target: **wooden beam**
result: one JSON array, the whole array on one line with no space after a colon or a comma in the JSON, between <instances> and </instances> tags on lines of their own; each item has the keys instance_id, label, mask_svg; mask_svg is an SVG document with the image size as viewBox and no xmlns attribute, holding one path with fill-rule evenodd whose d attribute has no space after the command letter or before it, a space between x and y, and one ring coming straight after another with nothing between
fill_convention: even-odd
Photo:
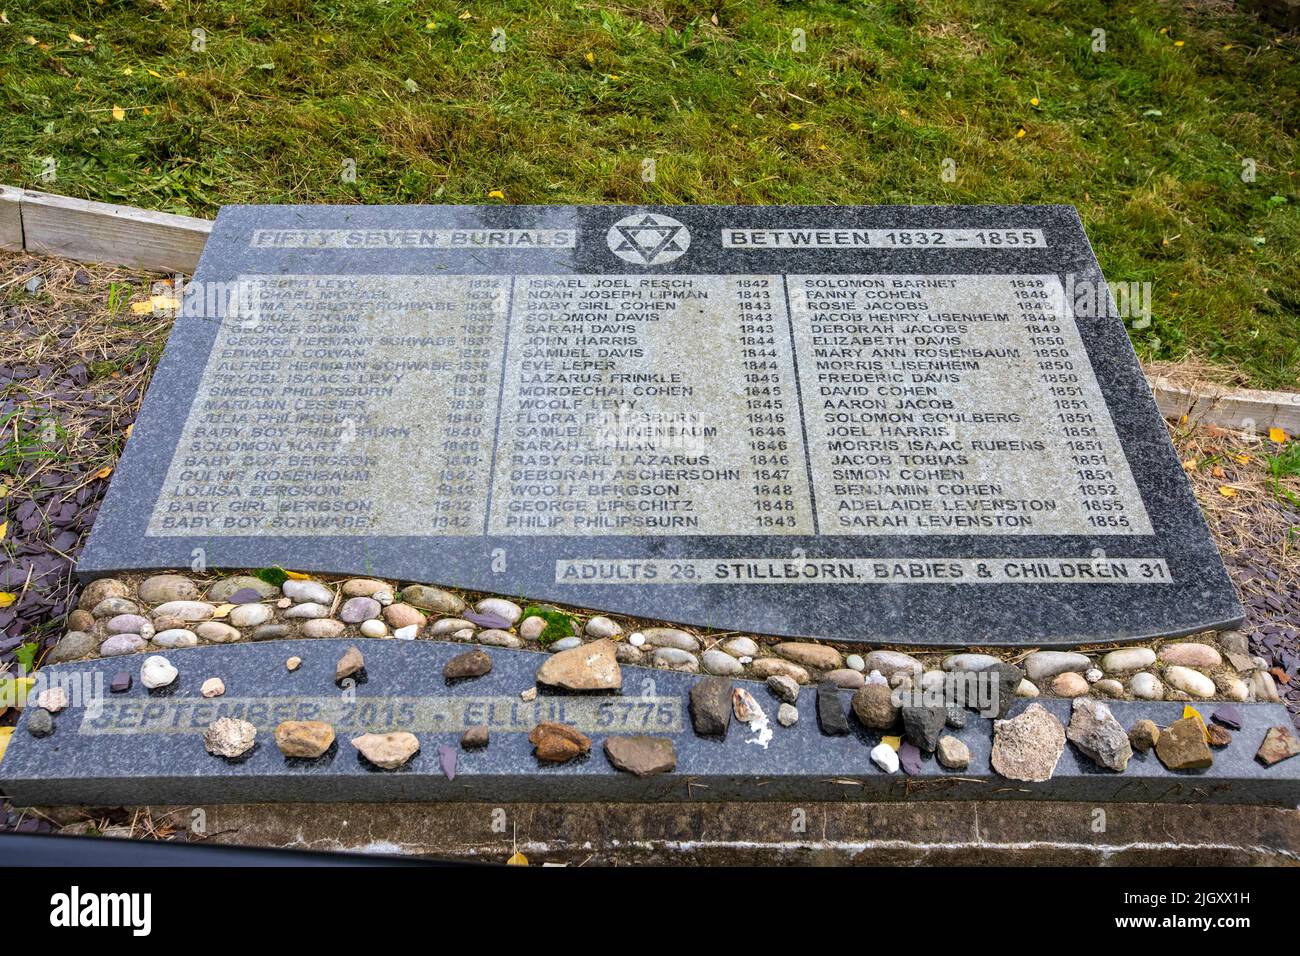
<instances>
[{"instance_id":1,"label":"wooden beam","mask_svg":"<svg viewBox=\"0 0 1300 956\"><path fill-rule=\"evenodd\" d=\"M14 187L0 185L0 250L9 251L23 251L25 247L24 242L21 212L22 190Z\"/></svg>"},{"instance_id":2,"label":"wooden beam","mask_svg":"<svg viewBox=\"0 0 1300 956\"><path fill-rule=\"evenodd\" d=\"M21 200L22 226L26 250L34 253L56 255L81 261L110 263L147 271L193 273L212 226L211 221L31 191L23 191Z\"/></svg>"},{"instance_id":3,"label":"wooden beam","mask_svg":"<svg viewBox=\"0 0 1300 956\"><path fill-rule=\"evenodd\" d=\"M1197 421L1235 430L1266 433L1273 428L1280 428L1289 436L1300 435L1300 392L1279 392L1228 388L1199 382L1194 388L1178 385L1160 376L1148 376L1159 409L1165 417L1177 421L1186 416L1189 421Z\"/></svg>"}]
</instances>

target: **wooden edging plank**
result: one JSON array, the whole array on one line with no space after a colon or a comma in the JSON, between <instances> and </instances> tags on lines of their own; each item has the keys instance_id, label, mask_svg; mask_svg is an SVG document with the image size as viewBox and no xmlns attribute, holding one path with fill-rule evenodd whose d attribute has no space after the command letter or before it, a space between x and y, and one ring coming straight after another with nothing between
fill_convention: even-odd
<instances>
[{"instance_id":1,"label":"wooden edging plank","mask_svg":"<svg viewBox=\"0 0 1300 956\"><path fill-rule=\"evenodd\" d=\"M62 256L81 261L106 262L147 271L193 273L212 226L211 221L24 190L21 199L22 230L25 251Z\"/></svg>"},{"instance_id":2,"label":"wooden edging plank","mask_svg":"<svg viewBox=\"0 0 1300 956\"><path fill-rule=\"evenodd\" d=\"M62 256L73 260L108 263L148 271L193 274L213 224L206 220L14 188L0 184L0 250L21 251ZM1300 435L1300 393L1231 389L1202 384L1193 389L1178 385L1160 376L1148 376L1159 411L1168 419L1204 422L1226 428L1264 433L1279 427L1289 435Z\"/></svg>"},{"instance_id":3,"label":"wooden edging plank","mask_svg":"<svg viewBox=\"0 0 1300 956\"><path fill-rule=\"evenodd\" d=\"M1300 434L1300 393L1278 392L1228 388L1200 383L1194 388L1177 385L1160 376L1148 376L1160 412L1167 418L1179 421L1185 416L1188 420L1240 431L1266 433L1275 428L1280 428L1289 436Z\"/></svg>"},{"instance_id":4,"label":"wooden edging plank","mask_svg":"<svg viewBox=\"0 0 1300 956\"><path fill-rule=\"evenodd\" d=\"M9 251L24 251L25 247L24 242L21 211L21 203L24 193L20 189L0 184L0 250Z\"/></svg>"}]
</instances>

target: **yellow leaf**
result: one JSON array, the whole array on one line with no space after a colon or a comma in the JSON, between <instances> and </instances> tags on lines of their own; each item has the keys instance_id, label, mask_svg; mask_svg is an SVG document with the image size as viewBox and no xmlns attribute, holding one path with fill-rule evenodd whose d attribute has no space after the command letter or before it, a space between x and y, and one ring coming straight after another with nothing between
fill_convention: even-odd
<instances>
[{"instance_id":1,"label":"yellow leaf","mask_svg":"<svg viewBox=\"0 0 1300 956\"><path fill-rule=\"evenodd\" d=\"M1027 130L1022 126L1018 126L1016 134L1016 138L1023 138L1027 134Z\"/></svg>"},{"instance_id":2,"label":"yellow leaf","mask_svg":"<svg viewBox=\"0 0 1300 956\"><path fill-rule=\"evenodd\" d=\"M24 38L26 43L29 45L37 45L38 42L34 36L29 35Z\"/></svg>"},{"instance_id":3,"label":"yellow leaf","mask_svg":"<svg viewBox=\"0 0 1300 956\"><path fill-rule=\"evenodd\" d=\"M529 862L526 856L517 850L507 861L507 865L512 866L528 866Z\"/></svg>"},{"instance_id":4,"label":"yellow leaf","mask_svg":"<svg viewBox=\"0 0 1300 956\"><path fill-rule=\"evenodd\" d=\"M6 537L7 531L7 521L5 522L0 522L0 540L2 540ZM6 605L0 605L1 606L8 606Z\"/></svg>"},{"instance_id":5,"label":"yellow leaf","mask_svg":"<svg viewBox=\"0 0 1300 956\"><path fill-rule=\"evenodd\" d=\"M22 707L26 706L28 695L34 683L34 679L29 677L6 677L0 678L0 704L6 707Z\"/></svg>"},{"instance_id":6,"label":"yellow leaf","mask_svg":"<svg viewBox=\"0 0 1300 956\"><path fill-rule=\"evenodd\" d=\"M126 118L126 112L122 107L115 105L112 109L112 115L114 120L120 122Z\"/></svg>"},{"instance_id":7,"label":"yellow leaf","mask_svg":"<svg viewBox=\"0 0 1300 956\"><path fill-rule=\"evenodd\" d=\"M1185 705L1182 718L1186 719L1190 718L1195 720L1200 727L1207 743L1209 742L1209 735L1203 717L1195 708Z\"/></svg>"},{"instance_id":8,"label":"yellow leaf","mask_svg":"<svg viewBox=\"0 0 1300 956\"><path fill-rule=\"evenodd\" d=\"M9 607L16 601L17 595L10 592L0 592L0 609Z\"/></svg>"},{"instance_id":9,"label":"yellow leaf","mask_svg":"<svg viewBox=\"0 0 1300 956\"><path fill-rule=\"evenodd\" d=\"M286 578L294 580L309 580L310 576L304 573L292 571L285 571Z\"/></svg>"},{"instance_id":10,"label":"yellow leaf","mask_svg":"<svg viewBox=\"0 0 1300 956\"><path fill-rule=\"evenodd\" d=\"M493 190L488 193L488 198L504 200L505 198L503 191L499 190Z\"/></svg>"},{"instance_id":11,"label":"yellow leaf","mask_svg":"<svg viewBox=\"0 0 1300 956\"><path fill-rule=\"evenodd\" d=\"M133 75L133 68L128 66L122 69L122 75L129 76Z\"/></svg>"},{"instance_id":12,"label":"yellow leaf","mask_svg":"<svg viewBox=\"0 0 1300 956\"><path fill-rule=\"evenodd\" d=\"M469 12L466 12L459 14L458 19L463 21L467 21L473 19L473 15Z\"/></svg>"},{"instance_id":13,"label":"yellow leaf","mask_svg":"<svg viewBox=\"0 0 1300 956\"><path fill-rule=\"evenodd\" d=\"M15 728L11 726L0 728L0 761L2 761L6 752Z\"/></svg>"},{"instance_id":14,"label":"yellow leaf","mask_svg":"<svg viewBox=\"0 0 1300 956\"><path fill-rule=\"evenodd\" d=\"M1194 458L1190 458L1183 461L1182 466L1185 471L1192 471L1196 469L1198 465L1198 459Z\"/></svg>"},{"instance_id":15,"label":"yellow leaf","mask_svg":"<svg viewBox=\"0 0 1300 956\"><path fill-rule=\"evenodd\" d=\"M105 466L96 472L94 476L97 479L104 479L113 473L113 466Z\"/></svg>"},{"instance_id":16,"label":"yellow leaf","mask_svg":"<svg viewBox=\"0 0 1300 956\"><path fill-rule=\"evenodd\" d=\"M75 43L83 43L87 42L84 38L77 34L73 32L69 32L67 37Z\"/></svg>"},{"instance_id":17,"label":"yellow leaf","mask_svg":"<svg viewBox=\"0 0 1300 956\"><path fill-rule=\"evenodd\" d=\"M7 497L10 489L7 484L0 484L0 499Z\"/></svg>"},{"instance_id":18,"label":"yellow leaf","mask_svg":"<svg viewBox=\"0 0 1300 956\"><path fill-rule=\"evenodd\" d=\"M585 55L586 62L589 64L593 64L595 58L593 52L587 52Z\"/></svg>"},{"instance_id":19,"label":"yellow leaf","mask_svg":"<svg viewBox=\"0 0 1300 956\"><path fill-rule=\"evenodd\" d=\"M897 736L882 736L882 743L886 744L893 750L897 751L901 745L901 737Z\"/></svg>"},{"instance_id":20,"label":"yellow leaf","mask_svg":"<svg viewBox=\"0 0 1300 956\"><path fill-rule=\"evenodd\" d=\"M1247 454L1241 454L1234 456L1236 461L1240 464L1249 464L1252 460L1251 456Z\"/></svg>"},{"instance_id":21,"label":"yellow leaf","mask_svg":"<svg viewBox=\"0 0 1300 956\"><path fill-rule=\"evenodd\" d=\"M1271 441L1277 444L1283 444L1287 442L1289 438L1288 434L1282 428L1276 427L1269 428L1269 437Z\"/></svg>"},{"instance_id":22,"label":"yellow leaf","mask_svg":"<svg viewBox=\"0 0 1300 956\"><path fill-rule=\"evenodd\" d=\"M138 314L148 314L153 312L153 304L151 300L148 301L138 302L132 303L131 308L133 313Z\"/></svg>"},{"instance_id":23,"label":"yellow leaf","mask_svg":"<svg viewBox=\"0 0 1300 956\"><path fill-rule=\"evenodd\" d=\"M1177 47L1181 47L1184 45L1184 41L1180 40L1176 41L1175 40L1174 46Z\"/></svg>"},{"instance_id":24,"label":"yellow leaf","mask_svg":"<svg viewBox=\"0 0 1300 956\"><path fill-rule=\"evenodd\" d=\"M235 604L225 603L216 607L213 612L213 618L221 618L225 617L235 608Z\"/></svg>"},{"instance_id":25,"label":"yellow leaf","mask_svg":"<svg viewBox=\"0 0 1300 956\"><path fill-rule=\"evenodd\" d=\"M1221 485L1218 489L1219 494L1224 497L1229 498L1237 496L1238 490L1228 485Z\"/></svg>"},{"instance_id":26,"label":"yellow leaf","mask_svg":"<svg viewBox=\"0 0 1300 956\"><path fill-rule=\"evenodd\" d=\"M148 69L147 72L152 76L158 78L162 78L162 74L152 69Z\"/></svg>"}]
</instances>

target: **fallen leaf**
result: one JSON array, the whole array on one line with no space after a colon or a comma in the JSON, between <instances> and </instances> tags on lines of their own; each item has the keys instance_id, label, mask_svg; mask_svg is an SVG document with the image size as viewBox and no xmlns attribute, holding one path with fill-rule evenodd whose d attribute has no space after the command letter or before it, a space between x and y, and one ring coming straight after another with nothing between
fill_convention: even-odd
<instances>
[{"instance_id":1,"label":"fallen leaf","mask_svg":"<svg viewBox=\"0 0 1300 956\"><path fill-rule=\"evenodd\" d=\"M93 476L97 479L104 479L113 473L113 466L105 466L96 472Z\"/></svg>"},{"instance_id":2,"label":"fallen leaf","mask_svg":"<svg viewBox=\"0 0 1300 956\"><path fill-rule=\"evenodd\" d=\"M0 592L0 609L10 607L17 599L17 595L11 592Z\"/></svg>"},{"instance_id":3,"label":"fallen leaf","mask_svg":"<svg viewBox=\"0 0 1300 956\"><path fill-rule=\"evenodd\" d=\"M74 32L69 32L67 37L75 43L83 43L87 42L84 38Z\"/></svg>"},{"instance_id":4,"label":"fallen leaf","mask_svg":"<svg viewBox=\"0 0 1300 956\"><path fill-rule=\"evenodd\" d=\"M216 606L213 612L213 618L221 618L225 617L234 609L236 605L227 603Z\"/></svg>"},{"instance_id":5,"label":"fallen leaf","mask_svg":"<svg viewBox=\"0 0 1300 956\"><path fill-rule=\"evenodd\" d=\"M503 191L499 190L493 190L488 193L488 198L505 200L505 197Z\"/></svg>"},{"instance_id":6,"label":"fallen leaf","mask_svg":"<svg viewBox=\"0 0 1300 956\"><path fill-rule=\"evenodd\" d=\"M1211 471L1212 477L1219 479L1226 477L1226 474L1223 468L1219 466L1215 466Z\"/></svg>"},{"instance_id":7,"label":"fallen leaf","mask_svg":"<svg viewBox=\"0 0 1300 956\"><path fill-rule=\"evenodd\" d=\"M1229 498L1237 496L1238 490L1228 485L1221 485L1218 489L1218 493L1225 498Z\"/></svg>"},{"instance_id":8,"label":"fallen leaf","mask_svg":"<svg viewBox=\"0 0 1300 956\"><path fill-rule=\"evenodd\" d=\"M6 752L15 728L11 726L0 728L0 761L2 761Z\"/></svg>"},{"instance_id":9,"label":"fallen leaf","mask_svg":"<svg viewBox=\"0 0 1300 956\"><path fill-rule=\"evenodd\" d=\"M126 118L126 112L122 107L115 105L112 109L113 120L121 122Z\"/></svg>"},{"instance_id":10,"label":"fallen leaf","mask_svg":"<svg viewBox=\"0 0 1300 956\"><path fill-rule=\"evenodd\" d=\"M309 580L310 576L304 573L292 571L284 571L286 578L294 580Z\"/></svg>"},{"instance_id":11,"label":"fallen leaf","mask_svg":"<svg viewBox=\"0 0 1300 956\"><path fill-rule=\"evenodd\" d=\"M517 850L507 861L506 865L513 866L528 866L529 862L526 856Z\"/></svg>"},{"instance_id":12,"label":"fallen leaf","mask_svg":"<svg viewBox=\"0 0 1300 956\"><path fill-rule=\"evenodd\" d=\"M1202 716L1195 708L1185 705L1182 718L1186 719L1190 718L1195 720L1200 727L1203 735L1207 743L1209 742L1209 733Z\"/></svg>"},{"instance_id":13,"label":"fallen leaf","mask_svg":"<svg viewBox=\"0 0 1300 956\"><path fill-rule=\"evenodd\" d=\"M883 736L881 742L887 745L896 752L901 745L901 737L897 736Z\"/></svg>"},{"instance_id":14,"label":"fallen leaf","mask_svg":"<svg viewBox=\"0 0 1300 956\"><path fill-rule=\"evenodd\" d=\"M1283 444L1287 442L1289 437L1283 428L1273 427L1269 429L1269 437L1271 441L1277 444Z\"/></svg>"}]
</instances>

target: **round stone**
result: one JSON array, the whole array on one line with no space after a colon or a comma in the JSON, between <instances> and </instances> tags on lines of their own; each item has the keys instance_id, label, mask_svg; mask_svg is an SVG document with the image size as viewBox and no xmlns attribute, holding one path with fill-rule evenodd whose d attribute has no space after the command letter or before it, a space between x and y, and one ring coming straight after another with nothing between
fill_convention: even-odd
<instances>
[{"instance_id":1,"label":"round stone","mask_svg":"<svg viewBox=\"0 0 1300 956\"><path fill-rule=\"evenodd\" d=\"M89 610L84 610L79 608L70 612L66 621L68 631L88 631L94 627L95 619Z\"/></svg>"},{"instance_id":2,"label":"round stone","mask_svg":"<svg viewBox=\"0 0 1300 956\"><path fill-rule=\"evenodd\" d=\"M641 647L647 642L643 634L637 632L630 635L628 641L631 646L636 647Z\"/></svg>"},{"instance_id":3,"label":"round stone","mask_svg":"<svg viewBox=\"0 0 1300 956\"><path fill-rule=\"evenodd\" d=\"M94 618L106 618L126 614L140 614L142 610L135 602L121 598L107 598L95 605L91 613Z\"/></svg>"},{"instance_id":4,"label":"round stone","mask_svg":"<svg viewBox=\"0 0 1300 956\"><path fill-rule=\"evenodd\" d=\"M329 605L312 602L304 602L295 605L284 612L284 617L292 619L309 619L324 618L329 616Z\"/></svg>"},{"instance_id":5,"label":"round stone","mask_svg":"<svg viewBox=\"0 0 1300 956\"><path fill-rule=\"evenodd\" d=\"M1148 672L1139 672L1131 677L1129 681L1129 690L1136 698L1150 700L1162 700L1164 696L1164 689L1162 683L1152 674Z\"/></svg>"},{"instance_id":6,"label":"round stone","mask_svg":"<svg viewBox=\"0 0 1300 956\"><path fill-rule=\"evenodd\" d=\"M698 639L692 635L680 629L660 627L651 627L641 631L645 643L656 648L671 648L693 653L698 652L700 647Z\"/></svg>"},{"instance_id":7,"label":"round stone","mask_svg":"<svg viewBox=\"0 0 1300 956\"><path fill-rule=\"evenodd\" d=\"M1015 692L1017 697L1026 698L1035 698L1039 696L1039 691L1036 685L1027 679L1021 679Z\"/></svg>"},{"instance_id":8,"label":"round stone","mask_svg":"<svg viewBox=\"0 0 1300 956\"><path fill-rule=\"evenodd\" d=\"M57 713L67 708L70 702L68 694L65 688L61 686L54 686L40 692L36 698L36 705L41 708L51 713Z\"/></svg>"},{"instance_id":9,"label":"round stone","mask_svg":"<svg viewBox=\"0 0 1300 956\"><path fill-rule=\"evenodd\" d=\"M89 583L82 589L78 602L77 608L88 611L107 598L127 598L130 594L130 590L125 583L113 578L100 578Z\"/></svg>"},{"instance_id":10,"label":"round stone","mask_svg":"<svg viewBox=\"0 0 1300 956\"><path fill-rule=\"evenodd\" d=\"M140 675L142 684L149 689L155 689L170 685L178 675L178 670L164 657L156 655L146 658L142 664Z\"/></svg>"},{"instance_id":11,"label":"round stone","mask_svg":"<svg viewBox=\"0 0 1300 956\"><path fill-rule=\"evenodd\" d=\"M385 623L379 620L369 620L362 622L359 628L360 632L363 636L374 638L381 638L386 636L388 632Z\"/></svg>"},{"instance_id":12,"label":"round stone","mask_svg":"<svg viewBox=\"0 0 1300 956\"><path fill-rule=\"evenodd\" d=\"M1106 696L1115 698L1122 697L1124 693L1123 685L1119 680L1112 678L1106 678L1097 681L1093 686L1100 693Z\"/></svg>"},{"instance_id":13,"label":"round stone","mask_svg":"<svg viewBox=\"0 0 1300 956\"><path fill-rule=\"evenodd\" d=\"M446 615L457 615L466 608L465 602L457 596L439 588L416 584L402 589L401 596L403 601L415 607Z\"/></svg>"},{"instance_id":14,"label":"round stone","mask_svg":"<svg viewBox=\"0 0 1300 956\"><path fill-rule=\"evenodd\" d=\"M268 640L285 638L291 635L291 629L289 625L276 623L268 623L257 626L253 630L251 636L254 641Z\"/></svg>"},{"instance_id":15,"label":"round stone","mask_svg":"<svg viewBox=\"0 0 1300 956\"><path fill-rule=\"evenodd\" d=\"M943 660L941 666L944 671L953 672L978 672L1001 663L1001 659L992 655L976 653L958 653L947 657Z\"/></svg>"},{"instance_id":16,"label":"round stone","mask_svg":"<svg viewBox=\"0 0 1300 956\"><path fill-rule=\"evenodd\" d=\"M867 684L855 693L851 701L852 710L860 722L869 729L880 730L888 730L895 726L900 710L894 703L892 693L887 685L877 684Z\"/></svg>"},{"instance_id":17,"label":"round stone","mask_svg":"<svg viewBox=\"0 0 1300 956\"><path fill-rule=\"evenodd\" d=\"M547 620L539 615L534 615L524 620L519 626L519 635L526 640L538 640L548 625ZM580 642L580 638L575 636L561 640ZM572 644L568 646L576 646Z\"/></svg>"},{"instance_id":18,"label":"round stone","mask_svg":"<svg viewBox=\"0 0 1300 956\"><path fill-rule=\"evenodd\" d=\"M342 586L342 593L348 597L373 597L378 592L390 590L386 583L374 579L354 578L346 581Z\"/></svg>"},{"instance_id":19,"label":"round stone","mask_svg":"<svg viewBox=\"0 0 1300 956\"><path fill-rule=\"evenodd\" d=\"M199 642L197 634L191 630L180 628L171 628L154 634L152 641L157 647L173 648L196 646Z\"/></svg>"},{"instance_id":20,"label":"round stone","mask_svg":"<svg viewBox=\"0 0 1300 956\"><path fill-rule=\"evenodd\" d=\"M313 638L333 638L341 636L346 630L345 624L341 621L329 618L307 620L300 628L300 632L304 637Z\"/></svg>"},{"instance_id":21,"label":"round stone","mask_svg":"<svg viewBox=\"0 0 1300 956\"><path fill-rule=\"evenodd\" d=\"M824 671L836 670L842 667L842 656L835 648L813 643L799 642L783 642L775 646L774 650L777 655L807 668Z\"/></svg>"},{"instance_id":22,"label":"round stone","mask_svg":"<svg viewBox=\"0 0 1300 956\"><path fill-rule=\"evenodd\" d=\"M864 668L870 670L877 670L887 678L892 676L896 673L920 674L923 669L921 662L915 658L902 652L883 650L869 652L864 658Z\"/></svg>"},{"instance_id":23,"label":"round stone","mask_svg":"<svg viewBox=\"0 0 1300 956\"><path fill-rule=\"evenodd\" d=\"M317 581L288 579L281 586L282 592L296 603L309 603L327 605L331 605L334 598L333 592L323 584Z\"/></svg>"},{"instance_id":24,"label":"round stone","mask_svg":"<svg viewBox=\"0 0 1300 956\"><path fill-rule=\"evenodd\" d=\"M899 759L894 749L885 743L880 743L870 751L870 759L887 774L892 774L899 771Z\"/></svg>"},{"instance_id":25,"label":"round stone","mask_svg":"<svg viewBox=\"0 0 1300 956\"><path fill-rule=\"evenodd\" d=\"M364 621L376 618L380 615L382 608L378 602L367 596L355 596L345 601L340 609L338 616L343 623L350 624L358 624Z\"/></svg>"},{"instance_id":26,"label":"round stone","mask_svg":"<svg viewBox=\"0 0 1300 956\"><path fill-rule=\"evenodd\" d=\"M1214 696L1216 689L1213 680L1205 675L1184 666L1170 665L1165 668L1163 676L1166 682L1174 687L1195 697L1204 698L1209 698Z\"/></svg>"},{"instance_id":27,"label":"round stone","mask_svg":"<svg viewBox=\"0 0 1300 956\"><path fill-rule=\"evenodd\" d=\"M479 601L474 607L479 613L496 615L506 620L510 625L514 625L520 618L523 612L521 607L513 602L500 598L489 598Z\"/></svg>"},{"instance_id":28,"label":"round stone","mask_svg":"<svg viewBox=\"0 0 1300 956\"><path fill-rule=\"evenodd\" d=\"M1089 685L1085 678L1077 672L1067 671L1056 676L1052 681L1052 692L1059 696L1072 698L1089 694Z\"/></svg>"},{"instance_id":29,"label":"round stone","mask_svg":"<svg viewBox=\"0 0 1300 956\"><path fill-rule=\"evenodd\" d=\"M274 611L270 606L263 604L245 604L232 609L228 616L229 623L237 627L253 627L267 622L273 618Z\"/></svg>"},{"instance_id":30,"label":"round stone","mask_svg":"<svg viewBox=\"0 0 1300 956\"><path fill-rule=\"evenodd\" d=\"M418 633L418 626L414 625L407 625L407 626L395 629L393 633L393 638L399 640L415 640Z\"/></svg>"},{"instance_id":31,"label":"round stone","mask_svg":"<svg viewBox=\"0 0 1300 956\"><path fill-rule=\"evenodd\" d=\"M50 653L46 659L47 663L59 663L78 659L95 653L99 645L99 640L91 633L83 631L68 631Z\"/></svg>"},{"instance_id":32,"label":"round stone","mask_svg":"<svg viewBox=\"0 0 1300 956\"><path fill-rule=\"evenodd\" d=\"M1155 652L1149 648L1140 647L1122 649L1109 652L1103 657L1101 663L1102 669L1108 673L1116 674L1140 670L1149 666L1155 662L1156 658Z\"/></svg>"},{"instance_id":33,"label":"round stone","mask_svg":"<svg viewBox=\"0 0 1300 956\"><path fill-rule=\"evenodd\" d=\"M223 578L213 583L207 588L206 597L208 601L218 603L229 603L240 591L252 591L258 600L278 597L281 593L280 588L251 575L235 575Z\"/></svg>"},{"instance_id":34,"label":"round stone","mask_svg":"<svg viewBox=\"0 0 1300 956\"><path fill-rule=\"evenodd\" d=\"M1104 677L1103 671L1097 668L1089 668L1084 675L1086 681L1090 684L1094 684Z\"/></svg>"},{"instance_id":35,"label":"round stone","mask_svg":"<svg viewBox=\"0 0 1300 956\"><path fill-rule=\"evenodd\" d=\"M215 611L214 606L208 603L199 601L172 601L160 605L153 610L154 619L173 618L186 622L197 622L211 619Z\"/></svg>"},{"instance_id":36,"label":"round stone","mask_svg":"<svg viewBox=\"0 0 1300 956\"><path fill-rule=\"evenodd\" d=\"M31 736L38 738L49 737L54 731L54 725L52 717L48 711L41 709L29 709L26 725L27 729Z\"/></svg>"},{"instance_id":37,"label":"round stone","mask_svg":"<svg viewBox=\"0 0 1300 956\"><path fill-rule=\"evenodd\" d=\"M146 640L139 635L131 634L119 634L108 638L100 645L99 652L102 657L108 657L119 656L138 652L144 650L147 645Z\"/></svg>"},{"instance_id":38,"label":"round stone","mask_svg":"<svg viewBox=\"0 0 1300 956\"><path fill-rule=\"evenodd\" d=\"M756 641L748 637L736 637L728 640L721 645L721 649L728 654L737 658L749 657L754 658L759 655L760 649Z\"/></svg>"},{"instance_id":39,"label":"round stone","mask_svg":"<svg viewBox=\"0 0 1300 956\"><path fill-rule=\"evenodd\" d=\"M699 671L699 662L695 656L688 651L674 647L661 647L656 648L652 656L652 663L654 667L676 671L695 673Z\"/></svg>"},{"instance_id":40,"label":"round stone","mask_svg":"<svg viewBox=\"0 0 1300 956\"><path fill-rule=\"evenodd\" d=\"M588 636L598 639L613 638L623 633L621 626L610 618L603 616L595 616L588 620L585 626L585 631Z\"/></svg>"},{"instance_id":41,"label":"round stone","mask_svg":"<svg viewBox=\"0 0 1300 956\"><path fill-rule=\"evenodd\" d=\"M474 630L471 622L456 618L443 618L433 623L430 629L430 636L435 639L454 634L459 631L467 629Z\"/></svg>"},{"instance_id":42,"label":"round stone","mask_svg":"<svg viewBox=\"0 0 1300 956\"><path fill-rule=\"evenodd\" d=\"M197 625L194 630L198 637L206 641L214 643L227 643L240 640L242 635L238 629L222 622L216 621L209 621Z\"/></svg>"},{"instance_id":43,"label":"round stone","mask_svg":"<svg viewBox=\"0 0 1300 956\"><path fill-rule=\"evenodd\" d=\"M200 693L205 698L212 698L224 695L225 691L225 686L223 681L218 676L206 679L201 686Z\"/></svg>"},{"instance_id":44,"label":"round stone","mask_svg":"<svg viewBox=\"0 0 1300 956\"><path fill-rule=\"evenodd\" d=\"M740 662L734 657L724 651L712 648L703 652L701 660L705 671L710 674L722 676L737 676L743 673L744 669Z\"/></svg>"},{"instance_id":45,"label":"round stone","mask_svg":"<svg viewBox=\"0 0 1300 956\"><path fill-rule=\"evenodd\" d=\"M514 648L521 647L523 643L521 639L506 631L498 629L487 629L478 633L477 638L479 642L487 645Z\"/></svg>"},{"instance_id":46,"label":"round stone","mask_svg":"<svg viewBox=\"0 0 1300 956\"><path fill-rule=\"evenodd\" d=\"M572 649L581 645L583 640L576 636L571 636L555 641L546 648L550 653L556 653Z\"/></svg>"},{"instance_id":47,"label":"round stone","mask_svg":"<svg viewBox=\"0 0 1300 956\"><path fill-rule=\"evenodd\" d=\"M765 680L774 675L786 675L801 685L811 682L809 672L801 666L785 659L774 657L756 658L750 665L752 673L760 679Z\"/></svg>"},{"instance_id":48,"label":"round stone","mask_svg":"<svg viewBox=\"0 0 1300 956\"><path fill-rule=\"evenodd\" d=\"M122 614L110 618L105 625L106 632L110 634L123 634L127 633L144 634L146 629L152 634L153 628L147 618L137 614Z\"/></svg>"},{"instance_id":49,"label":"round stone","mask_svg":"<svg viewBox=\"0 0 1300 956\"><path fill-rule=\"evenodd\" d=\"M862 673L850 668L841 668L826 672L825 679L839 688L856 690L864 686L865 677Z\"/></svg>"},{"instance_id":50,"label":"round stone","mask_svg":"<svg viewBox=\"0 0 1300 956\"><path fill-rule=\"evenodd\" d=\"M799 717L799 713L796 707L792 704L783 702L779 706L777 714L777 721L783 727L789 727L797 723Z\"/></svg>"},{"instance_id":51,"label":"round stone","mask_svg":"<svg viewBox=\"0 0 1300 956\"><path fill-rule=\"evenodd\" d=\"M864 672L866 668L865 662L862 656L857 654L848 654L845 659L845 666L855 671Z\"/></svg>"},{"instance_id":52,"label":"round stone","mask_svg":"<svg viewBox=\"0 0 1300 956\"><path fill-rule=\"evenodd\" d=\"M424 625L426 618L422 612L412 605L405 603L395 603L383 609L382 614L387 624L394 628L400 628L413 625L420 627Z\"/></svg>"},{"instance_id":53,"label":"round stone","mask_svg":"<svg viewBox=\"0 0 1300 956\"><path fill-rule=\"evenodd\" d=\"M302 665L302 659L298 656L292 656L287 659L285 665L287 670L291 672L295 671Z\"/></svg>"},{"instance_id":54,"label":"round stone","mask_svg":"<svg viewBox=\"0 0 1300 956\"><path fill-rule=\"evenodd\" d=\"M1035 681L1047 680L1065 672L1075 672L1081 674L1091 666L1091 660L1085 655L1071 652L1053 651L1036 651L1028 656L1024 662L1025 673L1028 678Z\"/></svg>"},{"instance_id":55,"label":"round stone","mask_svg":"<svg viewBox=\"0 0 1300 956\"><path fill-rule=\"evenodd\" d=\"M1222 664L1222 657L1218 650L1208 645L1191 642L1166 645L1160 649L1159 656L1165 663L1184 667L1205 668L1216 668Z\"/></svg>"},{"instance_id":56,"label":"round stone","mask_svg":"<svg viewBox=\"0 0 1300 956\"><path fill-rule=\"evenodd\" d=\"M779 700L793 704L797 702L800 691L798 683L788 676L782 675L773 675L767 679L766 683L768 688Z\"/></svg>"},{"instance_id":57,"label":"round stone","mask_svg":"<svg viewBox=\"0 0 1300 956\"><path fill-rule=\"evenodd\" d=\"M138 599L150 605L155 605L175 601L185 601L194 600L199 597L199 590L193 581L183 575L169 574L163 574L150 577L141 582L137 590Z\"/></svg>"}]
</instances>

